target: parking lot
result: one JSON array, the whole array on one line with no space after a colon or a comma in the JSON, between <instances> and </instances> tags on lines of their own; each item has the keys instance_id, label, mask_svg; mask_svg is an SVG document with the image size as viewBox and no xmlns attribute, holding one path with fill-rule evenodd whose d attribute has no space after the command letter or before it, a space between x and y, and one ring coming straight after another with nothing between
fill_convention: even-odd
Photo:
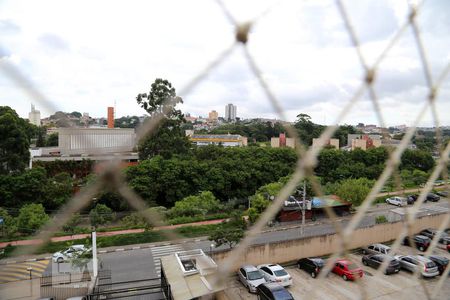
<instances>
[{"instance_id":1,"label":"parking lot","mask_svg":"<svg viewBox=\"0 0 450 300\"><path fill-rule=\"evenodd\" d=\"M351 254L349 258L360 266L364 271L364 277L359 281L366 290L368 299L426 299L422 285L418 281L413 278L413 274L406 271L402 270L397 274L391 275L383 275L377 279L373 276L377 270L370 267L364 266L361 261L362 254ZM359 299L361 295L359 284L355 282L345 281L337 275L332 273L323 280L313 279L310 275L294 266L290 266L285 269L293 277L293 285L288 288L295 299ZM257 299L256 295L249 293L238 280L236 275L230 281L226 292L230 299ZM419 279L428 289L430 293L434 292L437 283L441 277L439 276L430 279ZM438 299L448 299L450 294L450 276L439 293ZM417 254L412 247L401 246L397 254ZM436 249L433 254L449 257L448 253L440 249ZM316 292L315 297L311 298L311 288L315 288Z\"/></svg>"}]
</instances>

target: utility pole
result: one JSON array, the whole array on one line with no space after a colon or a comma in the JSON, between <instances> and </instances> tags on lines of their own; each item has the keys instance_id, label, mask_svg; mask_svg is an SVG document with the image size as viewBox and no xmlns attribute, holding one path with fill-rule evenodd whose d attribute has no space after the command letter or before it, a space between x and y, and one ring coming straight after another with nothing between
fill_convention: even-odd
<instances>
[{"instance_id":1,"label":"utility pole","mask_svg":"<svg viewBox=\"0 0 450 300\"><path fill-rule=\"evenodd\" d=\"M98 263L97 256L97 252L96 237L96 233L94 230L92 233L92 246L93 264L93 272L94 278L96 278L98 274L98 266L97 261Z\"/></svg>"},{"instance_id":2,"label":"utility pole","mask_svg":"<svg viewBox=\"0 0 450 300\"><path fill-rule=\"evenodd\" d=\"M303 182L303 192L302 209L302 220L301 233L302 237L304 233L305 217L305 208L306 202L305 204L306 198L306 184L304 180Z\"/></svg>"}]
</instances>

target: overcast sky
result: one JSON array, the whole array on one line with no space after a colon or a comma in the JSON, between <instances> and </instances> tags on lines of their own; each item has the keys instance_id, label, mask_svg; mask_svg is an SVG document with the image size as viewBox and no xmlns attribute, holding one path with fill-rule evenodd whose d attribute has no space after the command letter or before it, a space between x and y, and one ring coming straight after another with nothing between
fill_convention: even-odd
<instances>
[{"instance_id":1,"label":"overcast sky","mask_svg":"<svg viewBox=\"0 0 450 300\"><path fill-rule=\"evenodd\" d=\"M86 112L95 117L106 116L106 107L116 104L117 115L141 115L145 112L135 103L137 93L148 92L151 84L157 77L169 79L178 91L234 41L234 29L214 0L185 1L181 0L147 1L0 1L0 61L14 64L41 91L55 104L54 108L46 107L29 96L0 71L0 105L9 105L23 117L27 117L32 101L45 117L57 110ZM285 111L291 122L298 113L308 113L316 123L327 124L333 122L338 112L349 100L360 83L363 73L334 1L269 1L223 1L238 21L253 19L268 8L273 7L252 29L248 46ZM238 117L278 117L252 75L244 58L242 49L238 47L231 55L188 95L180 95L184 100L182 111L204 116L213 109L224 115L224 107L228 102L237 105ZM375 86L387 125L411 124L427 95L426 80L410 28L380 66ZM362 50L369 63L373 62L406 18L408 10L406 1L399 0L345 1L350 18L363 45ZM418 20L434 79L439 75L450 60L450 0L427 0L420 13ZM355 124L359 122L379 124L369 99L366 94L341 123ZM448 76L437 101L441 124L450 125L450 78ZM429 111L421 124L426 127L433 124Z\"/></svg>"}]
</instances>

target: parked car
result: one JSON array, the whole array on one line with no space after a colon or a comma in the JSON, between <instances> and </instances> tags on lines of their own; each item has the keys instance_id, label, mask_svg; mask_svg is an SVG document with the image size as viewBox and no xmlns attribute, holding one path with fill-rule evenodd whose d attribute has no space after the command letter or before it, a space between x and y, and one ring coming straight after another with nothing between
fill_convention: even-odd
<instances>
[{"instance_id":1,"label":"parked car","mask_svg":"<svg viewBox=\"0 0 450 300\"><path fill-rule=\"evenodd\" d=\"M342 277L345 281L350 280L355 280L363 277L363 270L358 266L354 263L346 259L340 259L335 262L334 268L333 266L332 272Z\"/></svg>"},{"instance_id":2,"label":"parked car","mask_svg":"<svg viewBox=\"0 0 450 300\"><path fill-rule=\"evenodd\" d=\"M276 282L286 287L292 285L292 279L290 275L288 274L284 268L277 264L262 264L264 265L259 265L257 268L262 271L264 277L267 282Z\"/></svg>"},{"instance_id":3,"label":"parked car","mask_svg":"<svg viewBox=\"0 0 450 300\"><path fill-rule=\"evenodd\" d=\"M431 239L432 239L437 235L441 236L440 237L438 242L445 245L450 244L450 235L445 232L446 231L440 232L438 230L430 228L427 229L423 230L420 233L420 235L423 235L428 237Z\"/></svg>"},{"instance_id":4,"label":"parked car","mask_svg":"<svg viewBox=\"0 0 450 300\"><path fill-rule=\"evenodd\" d=\"M324 260L320 258L303 258L299 260L298 260L297 264L299 269L303 269L306 272L311 275L312 278L315 278L319 273L325 264Z\"/></svg>"},{"instance_id":5,"label":"parked car","mask_svg":"<svg viewBox=\"0 0 450 300\"><path fill-rule=\"evenodd\" d=\"M293 296L292 295L286 288L281 285L277 283L263 283L258 286L256 292L259 300L294 300Z\"/></svg>"},{"instance_id":6,"label":"parked car","mask_svg":"<svg viewBox=\"0 0 450 300\"><path fill-rule=\"evenodd\" d=\"M423 252L424 251L426 251L429 246L431 242L430 238L427 237L422 235L415 235L411 241L410 237L405 237L403 241L403 245L409 246L413 246L415 242L415 244L417 249Z\"/></svg>"},{"instance_id":7,"label":"parked car","mask_svg":"<svg viewBox=\"0 0 450 300\"><path fill-rule=\"evenodd\" d=\"M409 195L405 198L407 199L407 204L414 204L417 199L418 199L418 195L416 194L411 194L413 195Z\"/></svg>"},{"instance_id":8,"label":"parked car","mask_svg":"<svg viewBox=\"0 0 450 300\"><path fill-rule=\"evenodd\" d=\"M266 281L261 271L254 266L252 265L243 265L245 266L241 266L238 272L238 277L242 284L247 288L250 293L254 293L256 292L256 288L261 284L266 282Z\"/></svg>"},{"instance_id":9,"label":"parked car","mask_svg":"<svg viewBox=\"0 0 450 300\"><path fill-rule=\"evenodd\" d=\"M395 196L393 197L388 198L384 201L386 201L386 203L398 206L406 206L407 204L407 202L406 198L402 197Z\"/></svg>"},{"instance_id":10,"label":"parked car","mask_svg":"<svg viewBox=\"0 0 450 300\"><path fill-rule=\"evenodd\" d=\"M433 193L428 193L426 197L426 200L429 201L436 202L440 200L440 197L437 195Z\"/></svg>"},{"instance_id":11,"label":"parked car","mask_svg":"<svg viewBox=\"0 0 450 300\"><path fill-rule=\"evenodd\" d=\"M449 194L447 191L440 191L436 192L436 194L442 197L443 197L447 198Z\"/></svg>"},{"instance_id":12,"label":"parked car","mask_svg":"<svg viewBox=\"0 0 450 300\"><path fill-rule=\"evenodd\" d=\"M449 259L446 258L446 257L435 255L431 255L426 257L428 258L435 263L438 269L440 276L444 272L447 267L449 263Z\"/></svg>"},{"instance_id":13,"label":"parked car","mask_svg":"<svg viewBox=\"0 0 450 300\"><path fill-rule=\"evenodd\" d=\"M415 272L416 270L424 277L434 277L439 275L438 268L434 262L428 258L418 255L419 256L408 255L404 256L400 255L394 257L400 261L401 268L407 270L411 272Z\"/></svg>"},{"instance_id":14,"label":"parked car","mask_svg":"<svg viewBox=\"0 0 450 300\"><path fill-rule=\"evenodd\" d=\"M83 245L73 245L67 249L63 251L54 253L52 257L53 261L53 262L60 263L66 261L74 256L75 254L84 252L89 251L90 251L90 249Z\"/></svg>"},{"instance_id":15,"label":"parked car","mask_svg":"<svg viewBox=\"0 0 450 300\"><path fill-rule=\"evenodd\" d=\"M373 244L362 248L362 253L365 254L389 254L389 252L391 249L390 247L383 244Z\"/></svg>"},{"instance_id":16,"label":"parked car","mask_svg":"<svg viewBox=\"0 0 450 300\"><path fill-rule=\"evenodd\" d=\"M384 272L385 275L391 274L398 273L400 269L400 262L392 256L380 254L373 254L371 255L367 255L362 257L362 263L367 266L369 266L375 269L378 269L382 264L385 259L389 259L389 263L386 268Z\"/></svg>"}]
</instances>

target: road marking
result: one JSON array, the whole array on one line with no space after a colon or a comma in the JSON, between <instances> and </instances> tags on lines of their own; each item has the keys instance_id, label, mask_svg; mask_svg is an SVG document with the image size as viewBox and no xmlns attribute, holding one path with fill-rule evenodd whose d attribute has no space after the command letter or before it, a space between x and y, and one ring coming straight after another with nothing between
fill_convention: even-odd
<instances>
[{"instance_id":1,"label":"road marking","mask_svg":"<svg viewBox=\"0 0 450 300\"><path fill-rule=\"evenodd\" d=\"M45 271L50 261L51 260L30 260L27 262L12 264L10 263L6 265L0 267L0 283L5 283L13 281L22 280L28 280L30 277L30 270L27 269L32 267L31 271L31 275L33 278L41 276Z\"/></svg>"},{"instance_id":2,"label":"road marking","mask_svg":"<svg viewBox=\"0 0 450 300\"><path fill-rule=\"evenodd\" d=\"M161 269L161 265L160 258L166 256L170 255L176 252L184 250L182 246L178 244L178 245L163 246L159 247L155 247L151 249L153 258L154 266L155 264L155 271L158 276L160 276Z\"/></svg>"}]
</instances>

